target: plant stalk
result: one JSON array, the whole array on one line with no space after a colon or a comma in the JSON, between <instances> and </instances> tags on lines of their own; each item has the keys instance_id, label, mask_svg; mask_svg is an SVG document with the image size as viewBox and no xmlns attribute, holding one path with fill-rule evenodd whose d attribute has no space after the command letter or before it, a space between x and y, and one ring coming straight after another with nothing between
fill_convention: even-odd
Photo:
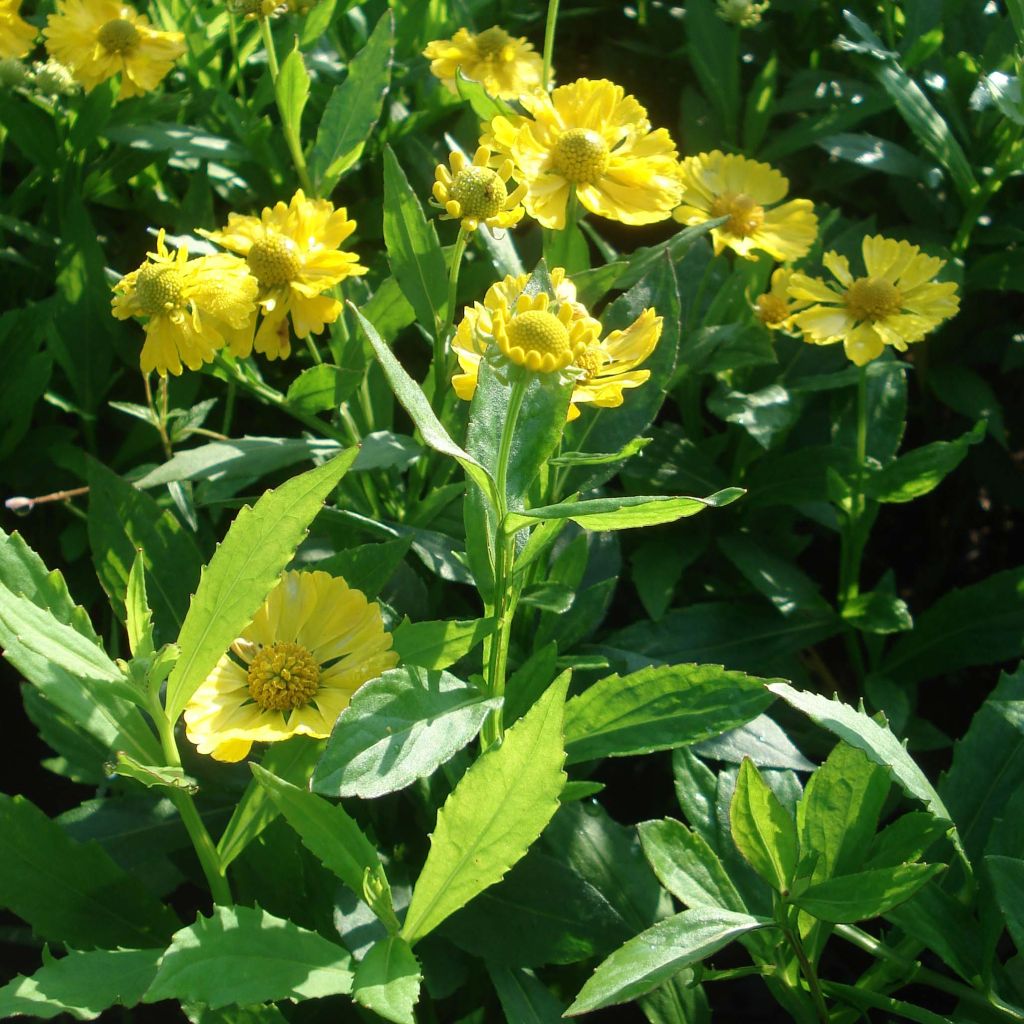
<instances>
[{"instance_id":1,"label":"plant stalk","mask_svg":"<svg viewBox=\"0 0 1024 1024\"><path fill-rule=\"evenodd\" d=\"M549 0L545 33L543 56L542 84L546 90L550 91L553 85L552 78L552 58L554 46L554 39L559 7L559 0Z\"/></svg>"},{"instance_id":2,"label":"plant stalk","mask_svg":"<svg viewBox=\"0 0 1024 1024\"><path fill-rule=\"evenodd\" d=\"M461 266L470 232L461 224L453 252L449 272L446 315L443 325L434 339L433 368L434 385L433 406L435 412L440 410L444 392L448 358L447 353L448 339L455 321L458 285Z\"/></svg>"}]
</instances>

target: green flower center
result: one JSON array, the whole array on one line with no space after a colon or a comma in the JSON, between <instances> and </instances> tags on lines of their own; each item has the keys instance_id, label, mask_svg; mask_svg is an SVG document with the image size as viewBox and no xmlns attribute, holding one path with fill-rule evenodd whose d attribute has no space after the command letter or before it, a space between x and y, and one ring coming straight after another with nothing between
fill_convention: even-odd
<instances>
[{"instance_id":1,"label":"green flower center","mask_svg":"<svg viewBox=\"0 0 1024 1024\"><path fill-rule=\"evenodd\" d=\"M711 207L712 216L716 218L726 216L730 218L722 229L730 234L742 238L751 236L763 225L765 214L763 207L757 204L753 198L744 193L733 193L727 192L713 200Z\"/></svg>"},{"instance_id":2,"label":"green flower center","mask_svg":"<svg viewBox=\"0 0 1024 1024\"><path fill-rule=\"evenodd\" d=\"M306 706L318 691L320 680L320 666L309 651L297 643L279 642L263 648L255 655L247 673L249 694L262 710L279 710L294 709Z\"/></svg>"},{"instance_id":3,"label":"green flower center","mask_svg":"<svg viewBox=\"0 0 1024 1024\"><path fill-rule=\"evenodd\" d=\"M507 190L505 184L495 171L488 168L470 165L466 167L455 176L450 192L451 198L458 202L464 217L472 217L485 221L501 212L508 198Z\"/></svg>"},{"instance_id":4,"label":"green flower center","mask_svg":"<svg viewBox=\"0 0 1024 1024\"><path fill-rule=\"evenodd\" d=\"M767 324L779 324L789 316L789 309L786 300L780 296L770 293L765 293L758 297L756 304L756 315L761 322Z\"/></svg>"},{"instance_id":5,"label":"green flower center","mask_svg":"<svg viewBox=\"0 0 1024 1024\"><path fill-rule=\"evenodd\" d=\"M167 314L186 305L185 290L185 276L176 264L147 263L139 271L135 283L135 297L147 316L153 317Z\"/></svg>"},{"instance_id":6,"label":"green flower center","mask_svg":"<svg viewBox=\"0 0 1024 1024\"><path fill-rule=\"evenodd\" d=\"M604 172L608 164L609 150L604 138L597 132L589 129L570 129L559 138L554 149L554 168L563 177L573 183L594 183Z\"/></svg>"},{"instance_id":7,"label":"green flower center","mask_svg":"<svg viewBox=\"0 0 1024 1024\"><path fill-rule=\"evenodd\" d=\"M558 361L564 360L571 350L569 333L561 321L554 315L544 311L534 310L521 313L511 318L508 330L510 347L518 347L528 354L532 352L541 357L547 354L552 356Z\"/></svg>"},{"instance_id":8,"label":"green flower center","mask_svg":"<svg viewBox=\"0 0 1024 1024\"><path fill-rule=\"evenodd\" d=\"M511 59L511 53L506 57L506 48L511 41L510 37L507 32L499 27L492 27L478 34L475 38L475 45L481 60L492 60L496 58Z\"/></svg>"},{"instance_id":9,"label":"green flower center","mask_svg":"<svg viewBox=\"0 0 1024 1024\"><path fill-rule=\"evenodd\" d=\"M295 243L289 237L278 235L267 235L253 243L247 255L248 265L261 284L269 287L289 283L300 274L301 264Z\"/></svg>"},{"instance_id":10,"label":"green flower center","mask_svg":"<svg viewBox=\"0 0 1024 1024\"><path fill-rule=\"evenodd\" d=\"M140 41L140 35L134 24L126 19L118 18L107 22L99 29L98 36L99 43L109 54L122 54L132 51Z\"/></svg>"},{"instance_id":11,"label":"green flower center","mask_svg":"<svg viewBox=\"0 0 1024 1024\"><path fill-rule=\"evenodd\" d=\"M867 277L854 280L845 295L845 302L849 311L856 319L874 322L895 314L901 309L902 299L900 291L892 284L882 279Z\"/></svg>"}]
</instances>

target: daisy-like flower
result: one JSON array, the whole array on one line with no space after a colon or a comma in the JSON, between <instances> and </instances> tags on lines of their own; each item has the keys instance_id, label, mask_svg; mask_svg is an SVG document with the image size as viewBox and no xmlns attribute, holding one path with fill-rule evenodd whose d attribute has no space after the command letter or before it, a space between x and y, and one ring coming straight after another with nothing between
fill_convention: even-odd
<instances>
[{"instance_id":1,"label":"daisy-like flower","mask_svg":"<svg viewBox=\"0 0 1024 1024\"><path fill-rule=\"evenodd\" d=\"M497 170L490 168L491 152L485 147L479 147L470 164L462 152L454 151L449 156L450 170L442 164L435 169L434 199L444 209L440 219L459 219L465 231L474 231L482 223L493 230L511 228L522 219L524 212L521 202L526 190L525 185L519 185L510 194L507 186L513 170L512 160L506 159Z\"/></svg>"},{"instance_id":2,"label":"daisy-like flower","mask_svg":"<svg viewBox=\"0 0 1024 1024\"><path fill-rule=\"evenodd\" d=\"M611 81L581 79L547 93L540 92L519 97L529 116L496 117L490 121L480 142L513 162L515 179L527 185L526 211L547 229L564 229L567 207L572 190L589 212L630 225L648 224L668 218L680 200L675 144L665 129L652 130L644 107Z\"/></svg>"},{"instance_id":3,"label":"daisy-like flower","mask_svg":"<svg viewBox=\"0 0 1024 1024\"><path fill-rule=\"evenodd\" d=\"M788 286L789 295L808 306L793 317L794 324L803 332L805 342L828 345L842 340L847 356L860 367L881 355L886 345L903 352L909 344L920 341L941 323L959 312L957 285L953 282L939 282L934 279L945 265L945 261L922 253L918 246L876 235L865 237L862 243L862 254L866 275L854 278L847 259L835 252L827 252L822 260L839 283L838 287L821 279L794 272Z\"/></svg>"},{"instance_id":4,"label":"daisy-like flower","mask_svg":"<svg viewBox=\"0 0 1024 1024\"><path fill-rule=\"evenodd\" d=\"M354 692L363 684L398 664L377 603L369 603L364 594L325 572L285 572L249 625L245 628L191 698L184 712L187 737L201 752L221 761L236 762L247 756L254 742L277 742L299 735L325 739Z\"/></svg>"},{"instance_id":5,"label":"daisy-like flower","mask_svg":"<svg viewBox=\"0 0 1024 1024\"><path fill-rule=\"evenodd\" d=\"M58 0L56 12L49 16L44 33L49 54L70 67L87 92L118 73L122 75L119 99L125 99L153 90L171 69L175 60L186 51L182 32L165 32L153 28L146 16L138 14L131 6L112 0Z\"/></svg>"},{"instance_id":6,"label":"daisy-like flower","mask_svg":"<svg viewBox=\"0 0 1024 1024\"><path fill-rule=\"evenodd\" d=\"M217 350L227 344L235 355L244 356L251 352L258 286L242 259L226 254L213 254L189 261L187 248L183 246L172 253L167 250L162 229L158 234L156 250L140 268L124 276L113 289L112 314L122 320L136 317L145 319L146 340L140 358L141 369L146 373L156 370L160 375L181 374L183 364L194 371L213 359Z\"/></svg>"},{"instance_id":7,"label":"daisy-like flower","mask_svg":"<svg viewBox=\"0 0 1024 1024\"><path fill-rule=\"evenodd\" d=\"M554 268L550 273L555 299L543 293L531 298L523 294L530 275L508 276L488 289L483 302L466 308L452 344L462 372L453 376L453 387L460 399L471 400L476 390L480 363L488 354L499 352L514 362L545 373L564 369L576 378L566 421L572 421L580 415L577 403L591 403L609 408L623 404L623 389L638 387L650 377L649 371L635 369L651 354L660 337L663 320L648 308L626 330L614 331L601 340L601 326L577 299L576 289L562 268Z\"/></svg>"},{"instance_id":8,"label":"daisy-like flower","mask_svg":"<svg viewBox=\"0 0 1024 1024\"><path fill-rule=\"evenodd\" d=\"M451 39L431 41L422 53L431 61L430 71L453 93L457 93L456 74L460 69L465 77L481 83L490 95L503 99L517 99L542 87L543 61L526 38L513 38L501 27L493 27L477 34L470 33L466 28L459 29Z\"/></svg>"},{"instance_id":9,"label":"daisy-like flower","mask_svg":"<svg viewBox=\"0 0 1024 1024\"><path fill-rule=\"evenodd\" d=\"M33 47L38 30L19 16L21 0L0 0L0 58L20 58L26 56Z\"/></svg>"},{"instance_id":10,"label":"daisy-like flower","mask_svg":"<svg viewBox=\"0 0 1024 1024\"><path fill-rule=\"evenodd\" d=\"M769 290L757 297L754 304L755 315L762 324L771 329L788 330L792 327L792 318L795 313L808 305L808 301L795 299L789 294L788 286L793 274L792 268L779 267L772 273Z\"/></svg>"},{"instance_id":11,"label":"daisy-like flower","mask_svg":"<svg viewBox=\"0 0 1024 1024\"><path fill-rule=\"evenodd\" d=\"M711 229L715 255L727 247L742 257L755 260L757 251L764 251L780 262L794 261L806 255L817 236L818 224L811 201L804 199L793 199L782 203L789 190L789 181L768 164L716 150L685 158L679 164L679 177L683 186L682 204L674 213L675 219L689 227L722 217L730 218L722 226Z\"/></svg>"},{"instance_id":12,"label":"daisy-like flower","mask_svg":"<svg viewBox=\"0 0 1024 1024\"><path fill-rule=\"evenodd\" d=\"M358 264L358 255L338 248L356 229L356 221L348 219L345 207L336 209L330 201L322 199L309 200L300 188L287 205L283 202L263 209L260 217L229 214L227 227L219 231L198 231L201 235L244 257L259 283L259 302L263 310L263 319L255 338L255 350L271 359L286 358L291 350L288 317L299 339L321 332L340 315L342 305L337 299L325 293L349 276L365 274L368 269Z\"/></svg>"}]
</instances>

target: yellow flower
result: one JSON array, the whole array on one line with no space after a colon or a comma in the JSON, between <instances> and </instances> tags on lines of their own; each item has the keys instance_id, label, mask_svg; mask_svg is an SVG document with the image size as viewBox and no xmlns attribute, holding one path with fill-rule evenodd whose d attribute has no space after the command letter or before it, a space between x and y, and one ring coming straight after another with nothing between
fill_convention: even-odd
<instances>
[{"instance_id":1,"label":"yellow flower","mask_svg":"<svg viewBox=\"0 0 1024 1024\"><path fill-rule=\"evenodd\" d=\"M566 420L571 421L580 416L576 402L608 407L622 405L624 389L640 386L650 377L649 371L634 369L651 354L661 335L662 319L647 309L624 331L614 331L602 340L601 326L577 300L575 287L562 268L554 268L550 273L555 299L543 294L531 298L522 294L530 275L507 276L489 288L483 302L466 308L452 344L462 371L453 377L453 387L460 399L471 400L476 390L480 361L495 349L516 363L537 371L564 369L577 378Z\"/></svg>"},{"instance_id":2,"label":"yellow flower","mask_svg":"<svg viewBox=\"0 0 1024 1024\"><path fill-rule=\"evenodd\" d=\"M336 209L331 202L322 199L308 200L300 188L288 205L280 201L272 208L264 207L260 218L229 213L227 228L220 231L198 231L230 251L243 255L259 283L259 302L263 309L263 319L255 340L255 350L272 359L288 357L291 350L288 316L298 338L321 333L326 325L337 320L343 306L336 298L324 294L349 276L365 274L367 269L357 263L358 256L338 248L356 229L356 221L348 219L345 207Z\"/></svg>"},{"instance_id":3,"label":"yellow flower","mask_svg":"<svg viewBox=\"0 0 1024 1024\"><path fill-rule=\"evenodd\" d=\"M156 371L162 376L182 373L182 363L194 371L213 359L217 349L227 344L236 356L248 355L252 347L258 286L242 259L225 254L208 255L189 261L186 246L168 253L162 229L158 234L157 249L139 269L126 275L115 285L111 311L117 319L146 318L146 339L139 364L144 372Z\"/></svg>"},{"instance_id":4,"label":"yellow flower","mask_svg":"<svg viewBox=\"0 0 1024 1024\"><path fill-rule=\"evenodd\" d=\"M529 116L496 117L487 125L480 143L513 160L516 179L527 184L526 210L546 228L564 229L567 206L572 190L585 208L595 214L631 225L648 224L669 218L680 198L675 145L665 128L652 131L645 108L611 81L582 79L554 90L553 94L536 93L519 97Z\"/></svg>"},{"instance_id":5,"label":"yellow flower","mask_svg":"<svg viewBox=\"0 0 1024 1024\"><path fill-rule=\"evenodd\" d=\"M429 43L422 54L431 60L430 71L453 93L457 93L456 74L460 68L465 77L481 83L490 95L503 99L516 99L541 87L543 62L530 43L524 38L515 38L499 27L492 27L478 34L471 33L465 28L459 29L451 40L436 40Z\"/></svg>"},{"instance_id":6,"label":"yellow flower","mask_svg":"<svg viewBox=\"0 0 1024 1024\"><path fill-rule=\"evenodd\" d=\"M398 664L377 603L369 603L364 594L325 572L285 572L249 625L244 629L192 697L184 711L187 738L203 753L221 761L238 762L248 754L254 742L276 742L298 735L326 738L354 692L363 684Z\"/></svg>"},{"instance_id":7,"label":"yellow flower","mask_svg":"<svg viewBox=\"0 0 1024 1024\"><path fill-rule=\"evenodd\" d=\"M506 159L496 171L488 167L492 153L485 147L479 147L475 154L472 163L468 163L464 155L454 150L449 157L450 171L442 164L436 167L433 195L445 212L441 214L441 219L460 219L465 231L475 231L481 222L493 230L513 227L522 219L524 212L521 202L527 188L521 184L509 194L507 184L513 169L512 161Z\"/></svg>"},{"instance_id":8,"label":"yellow flower","mask_svg":"<svg viewBox=\"0 0 1024 1024\"><path fill-rule=\"evenodd\" d=\"M840 284L839 288L820 279L794 273L788 287L790 296L810 306L794 316L793 321L809 343L828 344L843 341L846 354L859 367L880 356L887 345L903 352L910 343L919 342L943 321L955 315L960 307L956 283L933 280L946 263L941 259L923 254L917 245L878 236L866 236L861 244L866 276L853 278L847 258L835 252L826 252L823 262Z\"/></svg>"},{"instance_id":9,"label":"yellow flower","mask_svg":"<svg viewBox=\"0 0 1024 1024\"><path fill-rule=\"evenodd\" d=\"M44 33L49 54L70 67L87 92L120 72L122 76L119 99L129 98L153 90L171 69L174 62L185 50L183 33L163 32L152 27L147 17L139 14L131 6L112 0L58 0L57 11L49 16Z\"/></svg>"},{"instance_id":10,"label":"yellow flower","mask_svg":"<svg viewBox=\"0 0 1024 1024\"><path fill-rule=\"evenodd\" d=\"M683 159L679 166L679 176L683 186L682 205L673 213L676 220L691 227L726 215L730 220L712 230L715 255L727 247L743 258L756 259L756 250L764 251L780 262L793 261L806 255L817 236L818 222L809 199L796 199L777 205L788 193L789 181L767 164L716 150Z\"/></svg>"},{"instance_id":11,"label":"yellow flower","mask_svg":"<svg viewBox=\"0 0 1024 1024\"><path fill-rule=\"evenodd\" d=\"M789 330L792 326L792 318L794 313L808 305L806 301L796 300L789 294L788 287L793 271L787 267L779 267L773 272L769 290L757 297L754 307L756 318L769 329Z\"/></svg>"},{"instance_id":12,"label":"yellow flower","mask_svg":"<svg viewBox=\"0 0 1024 1024\"><path fill-rule=\"evenodd\" d=\"M0 58L20 58L26 56L33 47L37 33L37 29L22 19L19 14L21 0L0 0Z\"/></svg>"}]
</instances>

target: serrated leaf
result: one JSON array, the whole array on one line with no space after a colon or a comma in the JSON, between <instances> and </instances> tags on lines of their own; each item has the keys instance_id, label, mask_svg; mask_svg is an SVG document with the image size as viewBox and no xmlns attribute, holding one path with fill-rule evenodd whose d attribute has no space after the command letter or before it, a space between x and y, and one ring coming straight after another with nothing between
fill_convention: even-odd
<instances>
[{"instance_id":1,"label":"serrated leaf","mask_svg":"<svg viewBox=\"0 0 1024 1024\"><path fill-rule=\"evenodd\" d=\"M182 653L168 679L166 705L169 719L175 722L194 692L252 618L286 566L323 503L356 458L357 449L350 449L322 466L294 478L274 490L266 492L252 508L244 507L237 515L202 576L177 640Z\"/></svg>"},{"instance_id":2,"label":"serrated leaf","mask_svg":"<svg viewBox=\"0 0 1024 1024\"><path fill-rule=\"evenodd\" d=\"M194 778L185 774L184 770L179 766L159 766L145 765L127 755L123 751L119 751L115 762L108 765L110 773L133 779L139 782L147 788L164 788L183 791L190 794L198 792L199 786Z\"/></svg>"},{"instance_id":3,"label":"serrated leaf","mask_svg":"<svg viewBox=\"0 0 1024 1024\"><path fill-rule=\"evenodd\" d=\"M567 703L565 722L567 764L608 756L628 756L686 745L717 736L756 717L773 701L762 680L713 665L653 666L623 677L614 674L596 683Z\"/></svg>"},{"instance_id":4,"label":"serrated leaf","mask_svg":"<svg viewBox=\"0 0 1024 1024\"><path fill-rule=\"evenodd\" d=\"M799 852L796 824L793 818L762 778L751 760L745 759L741 764L729 813L733 840L744 858L764 881L780 892L787 890L795 874Z\"/></svg>"},{"instance_id":5,"label":"serrated leaf","mask_svg":"<svg viewBox=\"0 0 1024 1024\"><path fill-rule=\"evenodd\" d=\"M851 923L876 917L905 902L933 877L946 869L944 864L910 864L895 867L871 869L854 874L838 876L809 887L799 895L790 897L794 904L820 920L836 923Z\"/></svg>"},{"instance_id":6,"label":"serrated leaf","mask_svg":"<svg viewBox=\"0 0 1024 1024\"><path fill-rule=\"evenodd\" d=\"M428 857L416 883L401 935L411 944L433 931L442 921L488 887L499 881L525 854L558 808L558 796L565 782L562 719L569 674L561 676L522 719L507 731L500 746L489 749L464 775L439 811Z\"/></svg>"},{"instance_id":7,"label":"serrated leaf","mask_svg":"<svg viewBox=\"0 0 1024 1024\"><path fill-rule=\"evenodd\" d=\"M445 672L436 672L414 667L398 667L361 686L339 718L313 775L312 788L317 792L335 796L358 796L369 799L404 788L419 778L426 777L474 738L495 702L482 691Z\"/></svg>"},{"instance_id":8,"label":"serrated leaf","mask_svg":"<svg viewBox=\"0 0 1024 1024\"><path fill-rule=\"evenodd\" d=\"M415 1024L414 1007L418 1000L421 980L420 966L408 943L396 936L391 936L374 945L356 967L353 988L353 997L356 1002L394 1024Z\"/></svg>"}]
</instances>

